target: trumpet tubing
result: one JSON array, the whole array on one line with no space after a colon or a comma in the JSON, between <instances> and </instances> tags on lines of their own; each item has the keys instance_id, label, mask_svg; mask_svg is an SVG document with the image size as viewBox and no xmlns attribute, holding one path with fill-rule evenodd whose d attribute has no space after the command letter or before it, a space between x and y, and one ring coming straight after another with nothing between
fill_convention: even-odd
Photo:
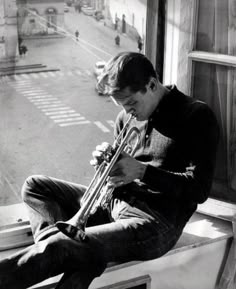
<instances>
[{"instance_id":1,"label":"trumpet tubing","mask_svg":"<svg viewBox=\"0 0 236 289\"><path fill-rule=\"evenodd\" d=\"M129 126L133 116L131 115L118 136L113 145L113 149L114 153L108 162L108 160L103 161L97 170L85 193L81 200L81 206L77 213L69 220L65 222L59 220L56 224L57 228L63 233L69 237L75 240L82 241L86 241L87 238L85 233L85 229L87 221L90 215L96 211L99 206L105 206L111 199L114 188L107 188L107 184L109 179L109 174L119 157L122 152L128 150L128 141L134 133L136 136L136 141L134 146L129 154L133 156L139 142L140 136L140 131L135 127L130 128L128 131L127 130ZM123 138L123 136L126 131L126 134Z\"/></svg>"}]
</instances>

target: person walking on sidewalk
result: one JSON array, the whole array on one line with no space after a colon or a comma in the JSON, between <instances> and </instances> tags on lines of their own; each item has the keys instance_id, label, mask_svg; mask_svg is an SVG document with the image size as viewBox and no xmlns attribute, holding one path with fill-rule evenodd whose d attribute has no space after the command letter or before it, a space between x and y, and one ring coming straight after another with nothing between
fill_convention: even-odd
<instances>
[{"instance_id":1,"label":"person walking on sidewalk","mask_svg":"<svg viewBox=\"0 0 236 289\"><path fill-rule=\"evenodd\" d=\"M143 44L142 39L139 35L137 43L138 45L138 50L140 54L142 52Z\"/></svg>"},{"instance_id":2,"label":"person walking on sidewalk","mask_svg":"<svg viewBox=\"0 0 236 289\"><path fill-rule=\"evenodd\" d=\"M120 37L117 33L117 36L115 38L115 44L118 46L120 46Z\"/></svg>"},{"instance_id":3,"label":"person walking on sidewalk","mask_svg":"<svg viewBox=\"0 0 236 289\"><path fill-rule=\"evenodd\" d=\"M80 40L79 39L79 31L77 29L75 32L76 41Z\"/></svg>"}]
</instances>

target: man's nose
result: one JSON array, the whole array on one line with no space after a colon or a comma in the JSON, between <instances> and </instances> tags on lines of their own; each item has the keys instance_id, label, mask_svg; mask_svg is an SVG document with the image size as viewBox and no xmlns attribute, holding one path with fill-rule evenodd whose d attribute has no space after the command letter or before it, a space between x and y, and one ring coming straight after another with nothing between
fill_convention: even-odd
<instances>
[{"instance_id":1,"label":"man's nose","mask_svg":"<svg viewBox=\"0 0 236 289\"><path fill-rule=\"evenodd\" d=\"M131 113L129 114L131 114L135 111L134 110L132 107L125 105L124 108L127 114Z\"/></svg>"}]
</instances>

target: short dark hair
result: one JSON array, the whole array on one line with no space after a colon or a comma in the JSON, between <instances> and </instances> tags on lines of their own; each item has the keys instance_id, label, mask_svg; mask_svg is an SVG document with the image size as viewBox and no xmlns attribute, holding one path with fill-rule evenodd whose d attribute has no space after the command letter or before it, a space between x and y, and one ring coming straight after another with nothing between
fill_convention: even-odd
<instances>
[{"instance_id":1,"label":"short dark hair","mask_svg":"<svg viewBox=\"0 0 236 289\"><path fill-rule=\"evenodd\" d=\"M133 92L135 93L139 91L144 92L146 91L146 86L152 77L157 79L157 75L152 64L147 57L140 53L132 52L121 52L109 61L106 66L103 73L99 79L100 87L106 88L105 92L111 95L120 91L127 87Z\"/></svg>"}]
</instances>

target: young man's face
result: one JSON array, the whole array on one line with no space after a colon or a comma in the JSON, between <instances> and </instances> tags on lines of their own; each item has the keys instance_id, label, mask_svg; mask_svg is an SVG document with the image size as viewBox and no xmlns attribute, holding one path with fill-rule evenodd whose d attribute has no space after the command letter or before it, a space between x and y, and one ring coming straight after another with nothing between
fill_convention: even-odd
<instances>
[{"instance_id":1,"label":"young man's face","mask_svg":"<svg viewBox=\"0 0 236 289\"><path fill-rule=\"evenodd\" d=\"M130 113L135 115L137 120L140 121L147 120L155 108L153 101L153 97L151 97L150 93L151 93L150 89L147 89L147 91L143 93L139 91L139 92L134 93L130 91L129 87L126 87L126 88L119 92L111 96L114 102L119 105L123 107L127 113Z\"/></svg>"}]
</instances>

